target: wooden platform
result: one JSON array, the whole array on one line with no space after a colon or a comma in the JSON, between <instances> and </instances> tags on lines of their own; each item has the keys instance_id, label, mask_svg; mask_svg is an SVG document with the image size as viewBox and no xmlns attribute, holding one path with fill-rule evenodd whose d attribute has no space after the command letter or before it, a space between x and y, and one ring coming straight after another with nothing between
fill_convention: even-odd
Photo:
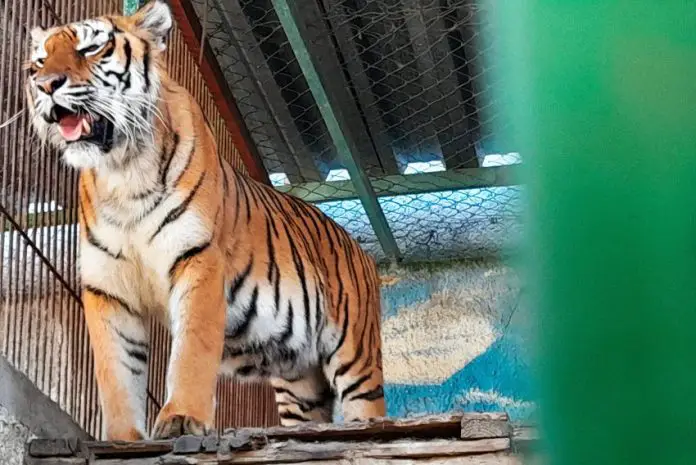
<instances>
[{"instance_id":1,"label":"wooden platform","mask_svg":"<svg viewBox=\"0 0 696 465\"><path fill-rule=\"evenodd\" d=\"M188 436L168 441L147 441L126 443L112 442L82 442L76 439L35 439L28 443L24 462L29 465L157 465L277 464L281 463L327 465L337 464L375 465L394 464L407 465L425 463L430 465L451 464L522 464L521 452L535 440L532 428L513 428L505 414L490 413L427 417L403 420L383 420L365 423L339 424L314 424L290 428L276 427L268 429L243 429L228 431L221 435L201 438Z\"/></svg>"}]
</instances>

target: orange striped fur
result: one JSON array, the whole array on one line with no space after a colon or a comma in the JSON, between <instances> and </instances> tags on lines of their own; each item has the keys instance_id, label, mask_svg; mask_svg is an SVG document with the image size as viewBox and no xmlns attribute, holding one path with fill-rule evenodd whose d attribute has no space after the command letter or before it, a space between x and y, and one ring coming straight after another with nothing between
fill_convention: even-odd
<instances>
[{"instance_id":1,"label":"orange striped fur","mask_svg":"<svg viewBox=\"0 0 696 465\"><path fill-rule=\"evenodd\" d=\"M161 54L172 22L168 6L155 0L130 17L104 17L47 30L32 30L33 48L26 90L34 126L40 137L60 149L66 162L80 170L79 195L83 300L94 356L107 439L130 440L146 437L145 414L149 337L145 318L156 316L171 329L173 343L167 377L167 398L150 435L153 439L207 433L213 426L216 378L219 374L268 378L274 387L281 420L285 426L307 421L332 421L335 402L347 421L368 419L385 415L381 353L379 280L374 263L348 234L317 208L254 181L235 170L217 153L214 138L197 103L186 90L167 77Z\"/></svg>"}]
</instances>

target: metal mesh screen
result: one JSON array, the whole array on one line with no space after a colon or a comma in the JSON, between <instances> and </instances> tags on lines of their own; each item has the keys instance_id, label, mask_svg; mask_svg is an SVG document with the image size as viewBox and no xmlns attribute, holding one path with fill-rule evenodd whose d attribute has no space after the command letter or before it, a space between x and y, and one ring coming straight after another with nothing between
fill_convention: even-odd
<instances>
[{"instance_id":1,"label":"metal mesh screen","mask_svg":"<svg viewBox=\"0 0 696 465\"><path fill-rule=\"evenodd\" d=\"M513 243L519 229L519 188L512 183L510 165L519 162L518 155L499 151L493 129L500 124L491 108L491 72L486 55L496 43L482 40L487 30L484 6L472 0L298 0L289 4L305 44L343 132L353 145L352 156L366 173L402 255L410 260L474 257L499 253ZM318 85L300 69L295 48L279 18L276 0L191 0L227 81L276 188L317 203L378 258L385 258L369 212L365 210L345 165L312 91Z\"/></svg>"},{"instance_id":2,"label":"metal mesh screen","mask_svg":"<svg viewBox=\"0 0 696 465\"><path fill-rule=\"evenodd\" d=\"M79 296L77 202L77 173L64 165L57 154L41 145L33 135L25 108L22 65L29 55L28 31L35 25L49 26L106 13L119 13L122 6L120 0L0 0L0 355L4 356L91 434L98 437L101 429L93 362ZM202 107L223 154L237 169L244 170L230 135L186 45L179 30L175 29L172 34L167 59L173 77L190 90ZM278 423L271 390L256 384L237 385L229 381L220 381L218 388L217 424L221 428L241 425L260 426ZM163 328L153 322L149 386L152 396L148 408L150 425L165 397L165 378L170 337Z\"/></svg>"}]
</instances>

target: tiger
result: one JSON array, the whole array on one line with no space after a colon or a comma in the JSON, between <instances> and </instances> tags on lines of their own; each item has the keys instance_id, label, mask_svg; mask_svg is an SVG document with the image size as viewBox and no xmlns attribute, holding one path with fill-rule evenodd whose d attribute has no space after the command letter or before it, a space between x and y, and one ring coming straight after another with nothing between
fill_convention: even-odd
<instances>
[{"instance_id":1,"label":"tiger","mask_svg":"<svg viewBox=\"0 0 696 465\"><path fill-rule=\"evenodd\" d=\"M338 412L345 422L366 421L385 416L380 325L380 282L376 263L345 230L314 205L255 180L233 166L219 153L214 135L199 105L187 90L168 76L164 54L173 19L169 6L161 0L152 0L130 16L108 15L50 28L31 29L31 56L27 63L26 92L31 123L40 140L57 150L63 162L79 172L78 205L81 298L92 351L105 439L129 441L213 434L216 384L220 376L260 380L273 386L281 426L292 426L312 422L334 422ZM148 436L146 417L150 317L168 327L172 341L166 377L166 397Z\"/></svg>"}]
</instances>

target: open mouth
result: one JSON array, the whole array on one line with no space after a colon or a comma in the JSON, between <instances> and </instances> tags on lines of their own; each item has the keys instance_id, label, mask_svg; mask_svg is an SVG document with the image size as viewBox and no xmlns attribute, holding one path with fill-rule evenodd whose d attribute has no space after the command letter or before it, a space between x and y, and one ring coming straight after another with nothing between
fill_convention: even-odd
<instances>
[{"instance_id":1,"label":"open mouth","mask_svg":"<svg viewBox=\"0 0 696 465\"><path fill-rule=\"evenodd\" d=\"M100 145L105 149L109 149L113 141L113 124L106 119L98 115L95 116L89 113L75 112L56 104L52 110L51 119L58 124L58 129L62 137L69 143L81 141L90 142Z\"/></svg>"}]
</instances>

